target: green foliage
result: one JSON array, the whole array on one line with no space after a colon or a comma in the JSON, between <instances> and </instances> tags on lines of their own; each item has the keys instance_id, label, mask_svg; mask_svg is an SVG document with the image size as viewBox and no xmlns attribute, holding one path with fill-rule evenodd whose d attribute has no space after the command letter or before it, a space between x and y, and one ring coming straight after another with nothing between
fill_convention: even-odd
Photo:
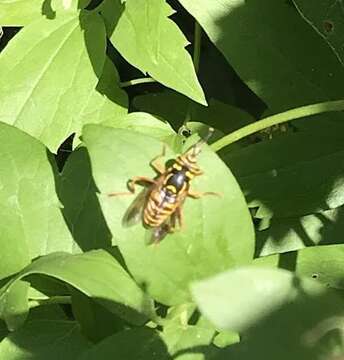
<instances>
[{"instance_id":1,"label":"green foliage","mask_svg":"<svg viewBox=\"0 0 344 360\"><path fill-rule=\"evenodd\" d=\"M267 359L325 360L340 359L344 353L343 319L344 261L343 230L344 217L343 32L344 14L341 1L265 0L92 0L0 0L0 51L0 350L0 359L13 360L69 359L182 360ZM182 223L158 243L148 244L153 232L139 217L128 219L133 204L156 185L137 184L135 194L128 193L128 181L137 175L156 179L160 176L150 162L165 150L159 166L168 168L175 157L207 135L211 126L215 133L202 147L196 161L204 173L190 182L191 191L218 193L194 199L187 197L182 205ZM148 204L143 200L140 210Z\"/></svg>"}]
</instances>

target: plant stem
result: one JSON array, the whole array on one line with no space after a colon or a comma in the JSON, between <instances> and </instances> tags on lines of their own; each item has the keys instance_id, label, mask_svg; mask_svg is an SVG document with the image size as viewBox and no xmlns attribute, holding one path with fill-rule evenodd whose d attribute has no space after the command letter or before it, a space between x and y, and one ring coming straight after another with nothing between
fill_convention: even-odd
<instances>
[{"instance_id":1,"label":"plant stem","mask_svg":"<svg viewBox=\"0 0 344 360\"><path fill-rule=\"evenodd\" d=\"M194 41L193 58L193 62L196 74L198 73L199 69L201 46L202 30L198 22L195 19L194 34ZM192 107L193 105L191 100L189 100L189 104L188 104L183 124L181 128L186 128L187 130L187 123L191 118L191 113Z\"/></svg>"},{"instance_id":2,"label":"plant stem","mask_svg":"<svg viewBox=\"0 0 344 360\"><path fill-rule=\"evenodd\" d=\"M147 78L143 78L135 79L124 82L120 82L119 86L122 88L135 85L146 83L152 83L156 82L156 80L152 78L148 77Z\"/></svg>"},{"instance_id":3,"label":"plant stem","mask_svg":"<svg viewBox=\"0 0 344 360\"><path fill-rule=\"evenodd\" d=\"M33 308L44 305L59 304L71 304L71 297L69 296L55 296L47 299L35 300L29 300L29 307L32 308Z\"/></svg>"},{"instance_id":4,"label":"plant stem","mask_svg":"<svg viewBox=\"0 0 344 360\"><path fill-rule=\"evenodd\" d=\"M199 70L200 56L201 50L201 46L202 30L198 22L196 21L195 20L194 37L194 45L193 58L193 62L196 73L197 74Z\"/></svg>"},{"instance_id":5,"label":"plant stem","mask_svg":"<svg viewBox=\"0 0 344 360\"><path fill-rule=\"evenodd\" d=\"M270 116L241 128L225 136L214 143L211 146L214 151L218 151L227 146L245 137L269 127L282 123L301 118L326 112L339 111L344 111L344 100L337 100L335 101L331 101L325 102L304 106L286 111L281 113Z\"/></svg>"}]
</instances>

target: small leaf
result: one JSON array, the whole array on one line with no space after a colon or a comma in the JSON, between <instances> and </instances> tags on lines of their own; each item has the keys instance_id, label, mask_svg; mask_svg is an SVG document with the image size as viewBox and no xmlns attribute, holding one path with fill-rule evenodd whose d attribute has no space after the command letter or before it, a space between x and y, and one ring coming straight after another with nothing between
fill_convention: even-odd
<instances>
[{"instance_id":1,"label":"small leaf","mask_svg":"<svg viewBox=\"0 0 344 360\"><path fill-rule=\"evenodd\" d=\"M162 151L162 144L154 139L132 131L99 126L89 125L84 128L83 139L89 151L95 181L100 193L99 199L108 225L131 273L139 284L142 284L153 297L164 304L175 305L189 301L188 283L192 281L250 261L252 254L253 237L251 220L240 190L234 178L223 163L208 147L204 146L199 158L199 163L206 173L193 181L192 188L196 190L221 192L221 198L208 196L197 200L187 199L183 208L185 225L182 230L170 235L157 246L147 246L144 240L147 232L141 224L128 228L122 226L123 216L136 196L127 196L109 197L108 193L127 191L127 181L134 176L142 176L155 177L154 173L148 163ZM163 162L176 156L168 148ZM187 148L195 140L191 139L184 147Z\"/></svg>"},{"instance_id":2,"label":"small leaf","mask_svg":"<svg viewBox=\"0 0 344 360\"><path fill-rule=\"evenodd\" d=\"M30 359L41 360L47 360L45 359L58 360L63 359L68 360L76 359L82 353L87 350L90 346L89 342L80 334L78 325L74 322L70 321L62 321L42 320L29 322L22 328L8 335L0 344L0 358L8 360Z\"/></svg>"},{"instance_id":3,"label":"small leaf","mask_svg":"<svg viewBox=\"0 0 344 360\"><path fill-rule=\"evenodd\" d=\"M0 66L4 74L0 82L0 121L14 125L40 140L55 152L61 143L74 132L78 132L83 124L85 114L89 102L94 103L93 91L96 86L104 68L106 43L104 22L101 17L95 13L82 12L79 20L79 13L74 13L52 21L43 19L35 22L26 27L13 39L1 54L0 59Z\"/></svg>"},{"instance_id":4,"label":"small leaf","mask_svg":"<svg viewBox=\"0 0 344 360\"><path fill-rule=\"evenodd\" d=\"M163 0L127 0L124 7L119 0L107 0L102 7L102 13L107 23L108 34L112 43L115 47L128 62L164 85L173 89L204 105L207 104L201 87L197 78L191 57L185 49L188 42L178 27L169 17L173 12L172 8Z\"/></svg>"},{"instance_id":5,"label":"small leaf","mask_svg":"<svg viewBox=\"0 0 344 360\"><path fill-rule=\"evenodd\" d=\"M278 253L283 253L301 249L307 246L335 244L339 244L343 242L344 220L343 216L344 208L340 207L335 209L304 216L300 217L282 218L272 219L269 229L256 232L257 239L256 242L256 252L258 256L265 256Z\"/></svg>"}]
</instances>

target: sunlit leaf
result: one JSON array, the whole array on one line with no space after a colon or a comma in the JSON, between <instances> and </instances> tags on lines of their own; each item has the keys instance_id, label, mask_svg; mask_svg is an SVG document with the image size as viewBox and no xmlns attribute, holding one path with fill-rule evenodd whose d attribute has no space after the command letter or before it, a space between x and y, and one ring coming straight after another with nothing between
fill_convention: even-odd
<instances>
[{"instance_id":1,"label":"sunlit leaf","mask_svg":"<svg viewBox=\"0 0 344 360\"><path fill-rule=\"evenodd\" d=\"M197 78L191 57L185 49L188 42L179 28L169 17L173 12L172 8L163 0L127 0L123 6L119 0L106 0L102 8L102 13L107 23L108 34L112 43L115 47L127 61L162 84L175 90L202 104L207 104L201 87Z\"/></svg>"},{"instance_id":2,"label":"sunlit leaf","mask_svg":"<svg viewBox=\"0 0 344 360\"><path fill-rule=\"evenodd\" d=\"M122 227L123 217L135 196L108 197L109 193L127 191L127 181L134 176L142 176L155 177L154 172L148 163L162 151L162 144L152 138L131 131L98 126L85 126L83 134L83 139L89 151L95 181L100 193L100 202L109 227L130 271L138 283L145 287L150 294L159 301L170 305L184 302L189 300L188 283L231 267L248 262L252 255L253 236L250 218L240 190L234 178L218 157L205 146L199 157L199 164L206 173L193 181L192 188L202 191L219 191L222 197L208 196L198 200L187 199L183 208L185 225L182 230L168 236L157 246L146 246L145 239L147 231L141 224L130 227ZM171 151L167 151L165 161L175 156ZM185 146L187 147L195 140L191 139Z\"/></svg>"}]
</instances>

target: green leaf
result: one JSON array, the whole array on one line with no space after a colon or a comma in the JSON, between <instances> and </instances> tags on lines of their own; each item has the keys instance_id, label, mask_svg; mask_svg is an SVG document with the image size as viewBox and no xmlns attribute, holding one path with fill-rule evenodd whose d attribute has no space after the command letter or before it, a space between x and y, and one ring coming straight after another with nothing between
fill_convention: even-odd
<instances>
[{"instance_id":1,"label":"green leaf","mask_svg":"<svg viewBox=\"0 0 344 360\"><path fill-rule=\"evenodd\" d=\"M291 134L274 138L270 141L261 142L236 151L225 154L225 160L237 178L251 208L259 207L254 217L262 218L299 216L335 208L344 204L343 189L343 172L340 164L344 161L343 142L342 132L335 133L331 131L327 133L316 132L312 133L308 132Z\"/></svg>"},{"instance_id":2,"label":"green leaf","mask_svg":"<svg viewBox=\"0 0 344 360\"><path fill-rule=\"evenodd\" d=\"M344 16L344 9L341 2L334 0L326 0L319 3L314 3L303 0L293 0L300 13L305 19L328 43L340 61L344 64L344 51L343 47L344 41L343 32L344 28L343 24Z\"/></svg>"},{"instance_id":3,"label":"green leaf","mask_svg":"<svg viewBox=\"0 0 344 360\"><path fill-rule=\"evenodd\" d=\"M331 50L323 40L301 18L290 3L284 0L268 0L263 3L259 0L246 1L242 0L178 0L188 10L192 14L206 32L210 39L219 49L234 68L240 77L268 106L271 111L276 112L303 105L331 99L337 99L343 97L343 90L344 70Z\"/></svg>"},{"instance_id":4,"label":"green leaf","mask_svg":"<svg viewBox=\"0 0 344 360\"><path fill-rule=\"evenodd\" d=\"M1 342L8 334L9 333L7 328L6 323L0 320L0 344Z\"/></svg>"},{"instance_id":5,"label":"green leaf","mask_svg":"<svg viewBox=\"0 0 344 360\"><path fill-rule=\"evenodd\" d=\"M142 112L132 112L132 113L119 117L110 121L105 121L101 123L101 125L110 126L114 128L125 129L136 131L146 135L151 136L160 140L164 142L164 141L168 140L171 136L175 136L176 134L169 124L150 114Z\"/></svg>"},{"instance_id":6,"label":"green leaf","mask_svg":"<svg viewBox=\"0 0 344 360\"><path fill-rule=\"evenodd\" d=\"M138 328L120 332L109 337L94 346L82 355L79 360L113 359L138 360L150 359L151 360L167 360L171 359L166 347L158 332L147 328Z\"/></svg>"},{"instance_id":7,"label":"green leaf","mask_svg":"<svg viewBox=\"0 0 344 360\"><path fill-rule=\"evenodd\" d=\"M204 105L207 104L201 87L197 78L191 57L185 49L188 43L182 32L169 17L173 12L172 8L163 0L127 0L123 6L119 0L107 0L102 7L102 13L107 24L108 34L112 43L115 47L128 62L164 85L175 90Z\"/></svg>"},{"instance_id":8,"label":"green leaf","mask_svg":"<svg viewBox=\"0 0 344 360\"><path fill-rule=\"evenodd\" d=\"M124 330L125 322L109 311L104 307L79 291L72 289L72 304L73 314L75 318L79 323L81 327L81 331L87 338L93 342L98 342L111 335L122 330Z\"/></svg>"},{"instance_id":9,"label":"green leaf","mask_svg":"<svg viewBox=\"0 0 344 360\"><path fill-rule=\"evenodd\" d=\"M0 357L7 360L33 359L38 360L44 360L49 359L53 360L66 359L74 359L91 346L86 339L81 336L78 325L74 322L70 321L60 321L42 320L40 321L33 321L28 323L22 328L8 335L0 344Z\"/></svg>"},{"instance_id":10,"label":"green leaf","mask_svg":"<svg viewBox=\"0 0 344 360\"><path fill-rule=\"evenodd\" d=\"M1 204L0 213L1 220L0 227L0 245L3 256L0 265L0 278L6 277L19 271L29 263L31 259L55 251L77 251L77 247L74 242L63 219L55 189L54 175L49 161L50 157L46 149L41 143L19 130L6 124L0 123L0 169L0 200Z\"/></svg>"},{"instance_id":11,"label":"green leaf","mask_svg":"<svg viewBox=\"0 0 344 360\"><path fill-rule=\"evenodd\" d=\"M2 26L24 26L34 21L39 19L43 16L49 19L53 19L61 14L63 17L66 11L72 12L76 12L78 8L85 7L89 2L89 0L84 0L80 1L76 0L72 0L72 6L67 9L63 6L63 0L54 0L50 1L38 0L2 0L0 4L0 22Z\"/></svg>"},{"instance_id":12,"label":"green leaf","mask_svg":"<svg viewBox=\"0 0 344 360\"><path fill-rule=\"evenodd\" d=\"M208 196L197 200L187 199L183 207L185 226L182 230L170 235L157 246L147 246L144 241L147 231L141 224L131 227L123 227L122 223L124 215L135 196L109 197L108 193L126 191L127 181L134 176L142 176L155 177L154 173L148 163L162 151L162 144L152 138L131 131L90 125L84 128L83 139L89 151L95 181L100 193L100 202L109 227L131 273L139 284L142 284L153 297L164 304L173 305L187 302L189 298L188 285L190 281L202 278L240 264L247 263L252 257L253 236L250 216L240 190L234 178L223 163L206 145L199 157L199 163L205 174L195 180L191 186L194 190L207 191L217 191L222 193L221 198ZM165 160L176 157L168 148ZM191 139L185 146L190 147Z\"/></svg>"},{"instance_id":13,"label":"green leaf","mask_svg":"<svg viewBox=\"0 0 344 360\"><path fill-rule=\"evenodd\" d=\"M64 140L74 132L79 132L90 110L88 106L93 108L95 97L101 98L93 93L104 68L106 44L105 27L102 18L96 13L81 12L79 20L79 13L64 16L53 21L42 19L27 26L13 39L1 54L0 63L4 76L0 79L0 121L14 125L42 141L54 152ZM98 107L102 108L103 104L101 101Z\"/></svg>"},{"instance_id":14,"label":"green leaf","mask_svg":"<svg viewBox=\"0 0 344 360\"><path fill-rule=\"evenodd\" d=\"M290 359L290 355L295 359L318 359L329 358L339 349L342 354L343 348L342 342L343 336L342 326L343 322L342 315L343 302L325 287L309 279L296 278L293 273L283 270L248 267L232 270L209 279L199 282L193 286L193 294L202 312L218 326L227 329L240 331L244 334L243 341L234 347L239 356L232 356L236 359ZM269 339L268 347L265 339Z\"/></svg>"},{"instance_id":15,"label":"green leaf","mask_svg":"<svg viewBox=\"0 0 344 360\"><path fill-rule=\"evenodd\" d=\"M101 304L113 313L117 314L129 322L136 324L140 324L146 320L146 316L151 316L153 312L150 300L135 283L118 262L107 252L103 250L98 250L76 255L72 255L64 253L56 253L42 257L31 264L15 277L4 287L0 290L0 296L1 302L6 293L17 281L30 275L37 274L50 276L63 281L69 284Z\"/></svg>"},{"instance_id":16,"label":"green leaf","mask_svg":"<svg viewBox=\"0 0 344 360\"><path fill-rule=\"evenodd\" d=\"M64 166L63 171L58 180L58 192L59 198L63 206L62 212L74 240L83 251L87 251L92 249L105 248L111 246L111 240L112 236L102 213L97 195L97 189L92 176L90 160L86 148L81 147L72 152Z\"/></svg>"},{"instance_id":17,"label":"green leaf","mask_svg":"<svg viewBox=\"0 0 344 360\"><path fill-rule=\"evenodd\" d=\"M343 206L335 209L304 216L300 217L296 217L279 219L272 219L269 228L265 230L256 232L256 252L258 256L265 256L278 253L283 253L304 248L307 246L319 245L338 244L342 243L342 236L344 229L344 218L343 216L344 210Z\"/></svg>"},{"instance_id":18,"label":"green leaf","mask_svg":"<svg viewBox=\"0 0 344 360\"><path fill-rule=\"evenodd\" d=\"M24 281L17 281L13 286L11 290L5 293L3 298L0 304L0 318L6 322L7 328L11 331L13 331L20 327L25 321L27 317L29 309L28 298L29 283Z\"/></svg>"}]
</instances>

